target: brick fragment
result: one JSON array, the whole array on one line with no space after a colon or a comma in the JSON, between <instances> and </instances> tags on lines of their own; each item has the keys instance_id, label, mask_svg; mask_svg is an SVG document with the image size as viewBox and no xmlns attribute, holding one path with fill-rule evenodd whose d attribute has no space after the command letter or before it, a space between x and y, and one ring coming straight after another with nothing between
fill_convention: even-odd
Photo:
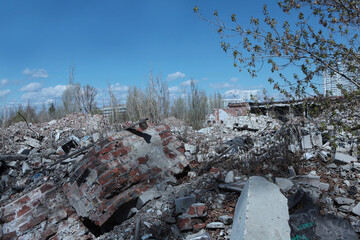
<instances>
[{"instance_id":1,"label":"brick fragment","mask_svg":"<svg viewBox=\"0 0 360 240\"><path fill-rule=\"evenodd\" d=\"M44 184L46 185L42 185L40 188L42 194L43 193L47 191L53 187L53 185L51 184Z\"/></svg>"},{"instance_id":2,"label":"brick fragment","mask_svg":"<svg viewBox=\"0 0 360 240\"><path fill-rule=\"evenodd\" d=\"M35 216L28 222L22 225L19 229L21 232L25 232L30 229L34 227L44 221L47 217L48 213L46 212L43 213L37 216Z\"/></svg>"},{"instance_id":3,"label":"brick fragment","mask_svg":"<svg viewBox=\"0 0 360 240\"><path fill-rule=\"evenodd\" d=\"M26 213L27 212L31 210L31 207L27 206L29 205L24 205L17 213L17 217L19 217Z\"/></svg>"},{"instance_id":4,"label":"brick fragment","mask_svg":"<svg viewBox=\"0 0 360 240\"><path fill-rule=\"evenodd\" d=\"M1 239L4 240L8 240L15 239L17 236L16 231L14 231L9 233L8 233L2 236Z\"/></svg>"}]
</instances>

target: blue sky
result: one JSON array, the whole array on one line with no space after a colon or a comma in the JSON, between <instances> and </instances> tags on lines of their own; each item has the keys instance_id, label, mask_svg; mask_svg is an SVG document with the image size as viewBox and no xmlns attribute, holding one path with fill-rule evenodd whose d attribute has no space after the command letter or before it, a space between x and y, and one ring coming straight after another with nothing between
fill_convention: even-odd
<instances>
[{"instance_id":1,"label":"blue sky","mask_svg":"<svg viewBox=\"0 0 360 240\"><path fill-rule=\"evenodd\" d=\"M51 1L27 0L0 1L0 100L3 105L27 104L28 98L35 105L50 101L61 102L61 95L68 81L70 65L75 65L75 81L83 85L89 84L97 88L99 93L97 100L100 107L108 98L105 88L110 84L118 99L124 100L128 86L144 87L146 78L151 69L155 74L159 74L167 81L172 95L179 94L183 88L187 86L189 79L194 79L200 88L210 93L217 91L223 94L230 89L253 89L272 88L267 83L267 72L262 72L257 79L251 79L246 71L240 72L233 65L232 58L224 53L220 47L220 39L214 27L203 21L193 13L193 6L198 5L203 15L212 16L213 11L217 9L222 17L227 21L232 13L236 13L242 24L247 25L251 16L261 17L263 3L267 3L276 15L279 11L276 6L276 1L268 0L236 1L237 0L217 1L212 0L194 1L187 0L97 1L93 0L85 1L55 0Z\"/></svg>"}]
</instances>

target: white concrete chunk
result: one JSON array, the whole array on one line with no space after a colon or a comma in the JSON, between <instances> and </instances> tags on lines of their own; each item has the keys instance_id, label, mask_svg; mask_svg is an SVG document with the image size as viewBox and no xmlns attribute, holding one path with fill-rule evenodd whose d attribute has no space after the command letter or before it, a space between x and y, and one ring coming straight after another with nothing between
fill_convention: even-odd
<instances>
[{"instance_id":1,"label":"white concrete chunk","mask_svg":"<svg viewBox=\"0 0 360 240\"><path fill-rule=\"evenodd\" d=\"M312 149L311 139L310 135L306 135L302 137L301 146L302 144L302 149Z\"/></svg>"},{"instance_id":2,"label":"white concrete chunk","mask_svg":"<svg viewBox=\"0 0 360 240\"><path fill-rule=\"evenodd\" d=\"M288 223L289 219L287 200L284 195L282 195L279 189L275 184L271 183L262 177L254 176L249 178L239 199L236 206L231 235L231 240L241 239L244 240L265 239L290 240L290 228Z\"/></svg>"},{"instance_id":3,"label":"white concrete chunk","mask_svg":"<svg viewBox=\"0 0 360 240\"><path fill-rule=\"evenodd\" d=\"M291 180L284 178L276 178L275 181L276 181L276 185L283 191L285 192L291 189L294 184L293 184Z\"/></svg>"},{"instance_id":4,"label":"white concrete chunk","mask_svg":"<svg viewBox=\"0 0 360 240\"><path fill-rule=\"evenodd\" d=\"M360 201L352 210L353 213L359 216L360 216Z\"/></svg>"},{"instance_id":5,"label":"white concrete chunk","mask_svg":"<svg viewBox=\"0 0 360 240\"><path fill-rule=\"evenodd\" d=\"M357 158L350 155L338 152L336 152L334 159L335 159L335 163L344 164L348 164L352 162L357 162Z\"/></svg>"},{"instance_id":6,"label":"white concrete chunk","mask_svg":"<svg viewBox=\"0 0 360 240\"><path fill-rule=\"evenodd\" d=\"M226 183L230 183L234 182L234 172L233 171L229 171L226 176L225 181Z\"/></svg>"}]
</instances>

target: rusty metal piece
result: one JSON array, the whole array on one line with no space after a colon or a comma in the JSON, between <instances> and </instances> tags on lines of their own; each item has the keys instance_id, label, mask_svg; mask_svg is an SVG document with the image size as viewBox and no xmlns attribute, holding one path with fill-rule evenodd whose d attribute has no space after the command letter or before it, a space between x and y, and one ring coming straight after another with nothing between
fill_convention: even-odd
<instances>
[{"instance_id":1,"label":"rusty metal piece","mask_svg":"<svg viewBox=\"0 0 360 240\"><path fill-rule=\"evenodd\" d=\"M148 128L148 123L147 125L146 118L144 121L139 123L139 127L143 130L144 130Z\"/></svg>"}]
</instances>

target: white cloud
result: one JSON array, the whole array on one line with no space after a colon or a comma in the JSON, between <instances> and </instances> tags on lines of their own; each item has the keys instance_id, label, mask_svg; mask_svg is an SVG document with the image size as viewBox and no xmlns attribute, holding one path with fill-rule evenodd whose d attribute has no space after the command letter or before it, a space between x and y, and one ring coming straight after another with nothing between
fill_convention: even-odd
<instances>
[{"instance_id":1,"label":"white cloud","mask_svg":"<svg viewBox=\"0 0 360 240\"><path fill-rule=\"evenodd\" d=\"M210 86L215 89L220 89L233 87L232 85L226 82L222 82L218 83L211 83Z\"/></svg>"},{"instance_id":2,"label":"white cloud","mask_svg":"<svg viewBox=\"0 0 360 240\"><path fill-rule=\"evenodd\" d=\"M242 99L245 101L251 100L253 95L253 97L259 97L260 90L256 89L252 90L233 89L227 91L222 95L226 98L229 98Z\"/></svg>"},{"instance_id":3,"label":"white cloud","mask_svg":"<svg viewBox=\"0 0 360 240\"><path fill-rule=\"evenodd\" d=\"M210 78L207 77L202 78L203 81L206 81Z\"/></svg>"},{"instance_id":4,"label":"white cloud","mask_svg":"<svg viewBox=\"0 0 360 240\"><path fill-rule=\"evenodd\" d=\"M31 76L33 78L48 78L48 74L46 70L44 69L34 69L36 68L32 69L26 68L22 71L22 74Z\"/></svg>"},{"instance_id":5,"label":"white cloud","mask_svg":"<svg viewBox=\"0 0 360 240\"><path fill-rule=\"evenodd\" d=\"M192 80L190 79L181 83L181 86L186 87L191 86L191 82L196 83L194 84L198 83L198 81L194 79Z\"/></svg>"},{"instance_id":6,"label":"white cloud","mask_svg":"<svg viewBox=\"0 0 360 240\"><path fill-rule=\"evenodd\" d=\"M181 88L178 86L174 86L169 88L168 89L170 93L177 93L181 92Z\"/></svg>"},{"instance_id":7,"label":"white cloud","mask_svg":"<svg viewBox=\"0 0 360 240\"><path fill-rule=\"evenodd\" d=\"M239 80L239 79L235 77L232 77L232 79L231 77L229 81L234 82L240 81Z\"/></svg>"},{"instance_id":8,"label":"white cloud","mask_svg":"<svg viewBox=\"0 0 360 240\"><path fill-rule=\"evenodd\" d=\"M7 79L3 79L0 81L0 85L5 85L10 81Z\"/></svg>"},{"instance_id":9,"label":"white cloud","mask_svg":"<svg viewBox=\"0 0 360 240\"><path fill-rule=\"evenodd\" d=\"M167 80L167 81L171 81L176 80L180 78L184 78L186 76L185 74L178 71L178 72L173 73L169 74L168 73Z\"/></svg>"},{"instance_id":10,"label":"white cloud","mask_svg":"<svg viewBox=\"0 0 360 240\"><path fill-rule=\"evenodd\" d=\"M34 83L30 83L25 86L24 86L19 90L22 91L31 92L35 92L39 90L40 90L42 85L38 82L32 82Z\"/></svg>"},{"instance_id":11,"label":"white cloud","mask_svg":"<svg viewBox=\"0 0 360 240\"><path fill-rule=\"evenodd\" d=\"M28 92L24 94L21 96L21 100L28 100L28 99L32 100L36 100L40 102L44 102L53 99L59 99L62 95L66 88L66 85L56 85L55 87L51 87L43 88L39 91L37 92Z\"/></svg>"},{"instance_id":12,"label":"white cloud","mask_svg":"<svg viewBox=\"0 0 360 240\"><path fill-rule=\"evenodd\" d=\"M0 97L3 97L10 93L10 91L11 90L8 89L0 91Z\"/></svg>"},{"instance_id":13,"label":"white cloud","mask_svg":"<svg viewBox=\"0 0 360 240\"><path fill-rule=\"evenodd\" d=\"M111 90L114 92L127 92L129 88L128 86L124 86L123 84L123 86L119 83L114 84L116 85L111 85Z\"/></svg>"}]
</instances>

